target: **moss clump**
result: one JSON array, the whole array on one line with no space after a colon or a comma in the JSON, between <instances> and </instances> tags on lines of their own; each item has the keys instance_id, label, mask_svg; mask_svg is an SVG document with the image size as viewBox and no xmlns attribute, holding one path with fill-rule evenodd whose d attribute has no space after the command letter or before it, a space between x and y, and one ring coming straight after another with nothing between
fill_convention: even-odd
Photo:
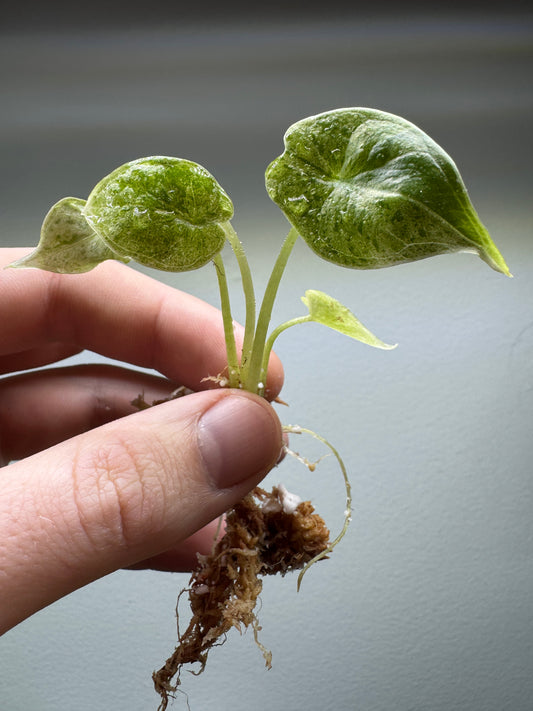
<instances>
[{"instance_id":1,"label":"moss clump","mask_svg":"<svg viewBox=\"0 0 533 711\"><path fill-rule=\"evenodd\" d=\"M216 542L210 555L198 557L198 565L191 577L189 585L180 595L188 593L192 616L186 631L179 635L179 644L161 669L153 674L154 686L162 698L159 711L167 709L169 697L173 695L180 683L180 674L184 665L200 663L200 672L205 668L209 650L216 644L223 642L226 634L233 626L240 631L251 626L257 643L263 652L267 667L271 666L271 654L258 640L259 622L254 610L262 587L261 577L265 575L285 574L290 571L301 569L315 557L326 550L329 544L329 532L322 518L317 514L309 501L288 504L286 491L281 487L274 487L270 493L258 487L226 514L225 534Z\"/></svg>"}]
</instances>

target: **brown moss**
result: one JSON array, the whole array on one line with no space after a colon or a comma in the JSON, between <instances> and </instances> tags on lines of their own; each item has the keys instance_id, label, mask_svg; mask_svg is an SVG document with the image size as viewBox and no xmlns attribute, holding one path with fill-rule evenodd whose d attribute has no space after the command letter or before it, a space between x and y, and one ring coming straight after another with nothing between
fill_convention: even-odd
<instances>
[{"instance_id":1,"label":"brown moss","mask_svg":"<svg viewBox=\"0 0 533 711\"><path fill-rule=\"evenodd\" d=\"M271 666L272 655L258 640L260 628L255 609L262 587L262 576L280 574L303 569L320 554L322 560L344 533L330 545L328 528L309 501L300 502L296 507L286 505L286 491L281 487L274 487L270 493L258 487L226 514L224 535L216 542L210 555L198 557L198 564L192 575L188 586L178 595L178 603L183 594L188 593L191 615L191 619L184 633L178 632L178 646L162 667L153 674L154 687L162 698L158 711L165 711L169 700L179 688L181 671L187 664L200 664L197 675L204 670L210 648L224 642L226 634L234 627L240 630L251 627L257 644L263 653L267 667ZM141 393L131 404L140 410L187 395L192 391L180 386L168 397L148 404ZM337 453L329 445L345 473L344 467ZM307 430L309 434L326 443L322 438ZM315 467L302 459L311 470ZM347 481L348 507L350 501Z\"/></svg>"},{"instance_id":2,"label":"brown moss","mask_svg":"<svg viewBox=\"0 0 533 711\"><path fill-rule=\"evenodd\" d=\"M285 512L284 507L283 491L276 487L269 493L258 487L227 513L225 535L217 541L210 556L198 556L198 565L192 576L188 587L180 595L188 593L192 617L184 634L179 633L179 644L161 669L153 674L154 686L162 698L159 711L167 709L169 697L173 695L179 685L182 668L188 664L200 664L199 674L204 669L210 649L216 644L222 643L231 628L241 629L252 627L256 641L263 652L267 667L271 666L271 653L260 644L256 635L260 629L255 609L262 586L261 577L265 575L285 574L290 571L301 569L317 555L323 552L329 545L329 531L309 501L299 503L294 512Z\"/></svg>"}]
</instances>

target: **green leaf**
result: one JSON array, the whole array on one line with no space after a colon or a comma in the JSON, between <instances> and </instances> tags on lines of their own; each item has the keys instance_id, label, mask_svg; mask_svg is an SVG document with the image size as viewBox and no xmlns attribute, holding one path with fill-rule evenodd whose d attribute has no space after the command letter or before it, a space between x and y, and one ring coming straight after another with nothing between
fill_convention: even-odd
<instances>
[{"instance_id":1,"label":"green leaf","mask_svg":"<svg viewBox=\"0 0 533 711\"><path fill-rule=\"evenodd\" d=\"M397 344L393 345L386 344L369 331L354 315L348 308L332 297L322 292L315 290L307 290L302 300L309 310L311 320L326 326L352 338L372 346L387 350L394 349Z\"/></svg>"},{"instance_id":2,"label":"green leaf","mask_svg":"<svg viewBox=\"0 0 533 711\"><path fill-rule=\"evenodd\" d=\"M11 267L33 267L57 273L82 273L90 270L103 261L118 258L107 246L90 226L84 216L83 212L86 202L77 198L67 197L54 204L47 214L42 225L40 239L38 246L32 253L9 265Z\"/></svg>"},{"instance_id":3,"label":"green leaf","mask_svg":"<svg viewBox=\"0 0 533 711\"><path fill-rule=\"evenodd\" d=\"M266 172L266 186L271 199L277 204L310 247L321 257L342 266L363 269L380 268L450 252L465 251L475 252L495 270L510 275L506 264L475 212L454 162L433 140L417 127L403 118L377 110L362 108L346 108L327 112L301 120L290 127L284 136L285 152L270 164Z\"/></svg>"},{"instance_id":4,"label":"green leaf","mask_svg":"<svg viewBox=\"0 0 533 711\"><path fill-rule=\"evenodd\" d=\"M135 160L119 167L97 184L89 196L85 210L86 217L93 228L112 249L121 256L131 258L144 265L167 271L184 271L199 268L211 260L223 247L225 240L224 224L233 216L233 206L228 196L210 173L200 165L183 159L161 156L154 156Z\"/></svg>"}]
</instances>

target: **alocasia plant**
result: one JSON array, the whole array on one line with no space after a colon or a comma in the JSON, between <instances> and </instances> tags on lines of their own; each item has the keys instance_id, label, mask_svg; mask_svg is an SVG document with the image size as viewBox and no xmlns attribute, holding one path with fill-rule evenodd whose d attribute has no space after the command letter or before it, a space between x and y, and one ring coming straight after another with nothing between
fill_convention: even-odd
<instances>
[{"instance_id":1,"label":"alocasia plant","mask_svg":"<svg viewBox=\"0 0 533 711\"><path fill-rule=\"evenodd\" d=\"M365 108L343 108L308 117L292 125L285 134L285 150L266 170L266 191L287 217L291 226L275 262L257 315L252 274L242 245L231 224L234 205L210 172L189 160L159 156L138 159L121 166L97 184L87 199L65 198L54 205L44 220L37 250L10 266L39 268L62 273L82 273L107 259L132 260L155 269L177 272L195 269L213 261L219 285L227 351L228 369L217 378L219 386L239 387L265 396L267 362L275 340L287 328L312 320L377 348L393 348L374 336L348 309L331 296L309 289L302 298L308 312L270 329L271 313L285 267L297 239L301 237L319 257L340 266L358 269L382 268L450 252L465 251L476 253L492 268L510 277L507 265L478 217L454 162L429 136L405 119L382 111ZM196 634L198 619L194 623L165 667L153 677L166 709L167 696L176 688L169 683L185 662L197 661L204 665L208 647L229 628L220 621L210 629L211 643ZM272 547L253 575L304 568L331 551L347 528L351 508L350 489L343 461L329 442L309 429L287 426L289 432L308 432L333 450L346 480L347 498L344 528L332 544L322 542L325 529L311 517L322 543L307 550L305 556L272 564ZM244 341L241 353L236 348L227 279L221 250L229 242L239 265L246 308ZM287 505L286 492L278 487L265 507L265 491L256 494L263 503L263 512L274 512L278 526L294 525L278 514L290 514L299 509ZM190 598L205 601L213 571L205 565L189 587ZM228 625L251 624L258 633L254 616L230 620ZM257 590L245 592L255 604ZM227 516L230 525L237 514L237 508ZM245 520L249 510L240 511Z\"/></svg>"}]
</instances>

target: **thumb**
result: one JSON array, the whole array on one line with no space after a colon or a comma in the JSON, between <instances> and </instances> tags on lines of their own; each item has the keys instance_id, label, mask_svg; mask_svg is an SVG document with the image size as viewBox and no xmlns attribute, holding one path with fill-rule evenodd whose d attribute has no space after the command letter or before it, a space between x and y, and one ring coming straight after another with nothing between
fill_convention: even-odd
<instances>
[{"instance_id":1,"label":"thumb","mask_svg":"<svg viewBox=\"0 0 533 711\"><path fill-rule=\"evenodd\" d=\"M229 390L201 392L154 407L113 422L1 469L0 480L0 633L51 602L81 586L122 567L127 567L173 547L229 508L253 488L277 462L282 446L281 425L271 405L253 394Z\"/></svg>"}]
</instances>

